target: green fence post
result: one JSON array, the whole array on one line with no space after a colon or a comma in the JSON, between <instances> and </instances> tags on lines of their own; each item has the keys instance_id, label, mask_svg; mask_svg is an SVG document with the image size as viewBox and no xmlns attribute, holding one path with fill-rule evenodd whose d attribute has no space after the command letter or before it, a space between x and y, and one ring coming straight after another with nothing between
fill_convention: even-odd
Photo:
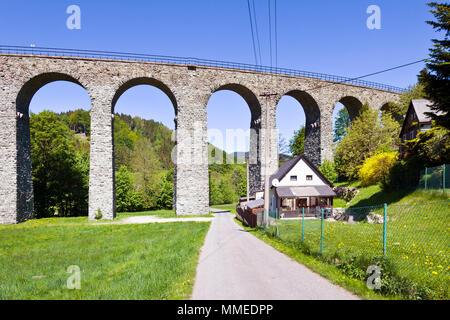
<instances>
[{"instance_id":1,"label":"green fence post","mask_svg":"<svg viewBox=\"0 0 450 320\"><path fill-rule=\"evenodd\" d=\"M383 229L383 257L386 258L386 243L387 233L387 205L385 202L384 207L384 212Z\"/></svg>"},{"instance_id":2,"label":"green fence post","mask_svg":"<svg viewBox=\"0 0 450 320\"><path fill-rule=\"evenodd\" d=\"M279 237L279 233L278 222L279 217L278 214L278 210L276 207L275 211L275 215L276 227L276 237Z\"/></svg>"},{"instance_id":3,"label":"green fence post","mask_svg":"<svg viewBox=\"0 0 450 320\"><path fill-rule=\"evenodd\" d=\"M263 216L264 224L264 230L267 231L267 223L268 209L266 208L264 208Z\"/></svg>"},{"instance_id":4,"label":"green fence post","mask_svg":"<svg viewBox=\"0 0 450 320\"><path fill-rule=\"evenodd\" d=\"M304 242L304 221L305 213L305 209L303 206L302 211L302 242Z\"/></svg>"},{"instance_id":5,"label":"green fence post","mask_svg":"<svg viewBox=\"0 0 450 320\"><path fill-rule=\"evenodd\" d=\"M427 191L427 182L428 174L428 170L427 169L429 168L425 168L425 191Z\"/></svg>"},{"instance_id":6,"label":"green fence post","mask_svg":"<svg viewBox=\"0 0 450 320\"><path fill-rule=\"evenodd\" d=\"M323 243L324 227L324 209L321 209L321 254L323 254Z\"/></svg>"}]
</instances>

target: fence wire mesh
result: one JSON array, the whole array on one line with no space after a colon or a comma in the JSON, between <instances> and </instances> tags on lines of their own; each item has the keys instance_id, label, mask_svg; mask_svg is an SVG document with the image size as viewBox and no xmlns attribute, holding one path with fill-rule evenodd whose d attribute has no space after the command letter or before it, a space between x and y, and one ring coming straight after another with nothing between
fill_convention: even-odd
<instances>
[{"instance_id":1,"label":"fence wire mesh","mask_svg":"<svg viewBox=\"0 0 450 320\"><path fill-rule=\"evenodd\" d=\"M416 284L434 291L436 296L440 297L449 298L450 276L450 265L448 260L450 253L450 200L430 203L411 205L386 205L386 224L384 220L384 205L343 209L344 211L334 212L331 218L302 217L285 219L279 219L277 214L271 213L266 231L272 235L276 236L284 242L293 244L300 247L307 253L321 256L329 260L346 261L359 257L363 257L369 260L384 258L390 261L398 275L408 279Z\"/></svg>"},{"instance_id":2,"label":"fence wire mesh","mask_svg":"<svg viewBox=\"0 0 450 320\"><path fill-rule=\"evenodd\" d=\"M389 206L388 213L390 220L387 221L387 255L398 267L399 272L421 284L435 289L441 291L448 291L449 285L450 266L448 260L450 253L450 199L449 201L411 205L395 205Z\"/></svg>"},{"instance_id":3,"label":"fence wire mesh","mask_svg":"<svg viewBox=\"0 0 450 320\"><path fill-rule=\"evenodd\" d=\"M448 164L430 168L426 168L420 171L420 178L418 188L426 190L441 190L448 189L450 181L450 175L448 174L448 170L450 167Z\"/></svg>"}]
</instances>

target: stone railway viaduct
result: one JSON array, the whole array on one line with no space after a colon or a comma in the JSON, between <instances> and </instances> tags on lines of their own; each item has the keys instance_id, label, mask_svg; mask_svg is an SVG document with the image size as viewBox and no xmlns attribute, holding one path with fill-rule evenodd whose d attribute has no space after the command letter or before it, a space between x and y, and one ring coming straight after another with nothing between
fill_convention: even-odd
<instances>
[{"instance_id":1,"label":"stone railway viaduct","mask_svg":"<svg viewBox=\"0 0 450 320\"><path fill-rule=\"evenodd\" d=\"M12 54L0 53L0 224L9 224L22 222L33 217L33 191L30 149L29 104L34 94L42 87L51 82L65 80L79 85L87 90L91 100L91 132L89 200L89 217L93 220L99 208L105 220L115 218L115 206L113 130L114 107L120 96L131 87L144 84L155 86L164 92L172 101L175 112L175 132L176 146L174 152L175 165L174 184L174 205L178 215L205 214L209 213L208 181L207 105L211 95L219 90L231 90L240 95L247 103L251 112L250 159L251 191L260 190L264 184L264 140L266 129L270 129L271 137L269 171L274 172L278 166L278 153L276 129L276 106L284 94L295 98L303 106L306 116L306 135L305 152L316 165L332 157L332 113L337 102L344 104L352 118L356 117L363 104L368 103L370 107L380 111L387 103L398 100L400 93L352 84L332 82L313 78L230 68L183 64L80 57L68 57L53 55ZM262 97L264 93L276 94L269 99ZM268 116L269 128L265 125Z\"/></svg>"}]
</instances>

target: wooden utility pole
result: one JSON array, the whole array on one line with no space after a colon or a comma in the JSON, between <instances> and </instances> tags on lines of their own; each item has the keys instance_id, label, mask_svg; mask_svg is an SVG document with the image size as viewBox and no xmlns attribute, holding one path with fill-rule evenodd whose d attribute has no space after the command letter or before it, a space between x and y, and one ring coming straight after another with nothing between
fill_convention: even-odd
<instances>
[{"instance_id":1,"label":"wooden utility pole","mask_svg":"<svg viewBox=\"0 0 450 320\"><path fill-rule=\"evenodd\" d=\"M249 178L249 157L250 156L246 157L246 159L247 165L246 163L247 171L247 203L249 202L250 194L249 185L250 187Z\"/></svg>"},{"instance_id":2,"label":"wooden utility pole","mask_svg":"<svg viewBox=\"0 0 450 320\"><path fill-rule=\"evenodd\" d=\"M265 176L264 183L265 181L264 196L264 217L265 229L268 225L269 209L270 204L269 197L269 184L270 176L269 172L270 156L270 138L269 134L270 120L269 116L270 110L271 97L276 96L276 94L265 93L260 96L266 98L266 117L265 140Z\"/></svg>"}]
</instances>

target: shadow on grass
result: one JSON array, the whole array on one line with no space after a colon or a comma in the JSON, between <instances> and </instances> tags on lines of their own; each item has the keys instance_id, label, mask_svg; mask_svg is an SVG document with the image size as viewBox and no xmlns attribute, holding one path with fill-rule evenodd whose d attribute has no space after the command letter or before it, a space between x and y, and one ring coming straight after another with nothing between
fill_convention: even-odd
<instances>
[{"instance_id":1,"label":"shadow on grass","mask_svg":"<svg viewBox=\"0 0 450 320\"><path fill-rule=\"evenodd\" d=\"M375 206L379 205L397 203L405 197L415 191L415 189L407 189L405 190L387 192L381 191L374 194L368 198L364 198L355 203L348 207L350 208L348 209L360 207Z\"/></svg>"}]
</instances>

